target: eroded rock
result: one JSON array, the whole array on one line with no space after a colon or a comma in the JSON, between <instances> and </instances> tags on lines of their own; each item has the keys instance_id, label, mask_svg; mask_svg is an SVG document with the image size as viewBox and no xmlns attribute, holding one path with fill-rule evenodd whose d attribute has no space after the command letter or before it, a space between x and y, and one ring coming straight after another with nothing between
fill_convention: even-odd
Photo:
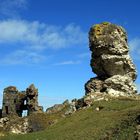
<instances>
[{"instance_id":1,"label":"eroded rock","mask_svg":"<svg viewBox=\"0 0 140 140\"><path fill-rule=\"evenodd\" d=\"M76 110L76 102L78 101L73 100L70 102L67 100L65 101L61 104L55 104L55 105L51 107L46 109L46 113L49 114L53 114L61 112L63 115L69 115L75 112Z\"/></svg>"},{"instance_id":2,"label":"eroded rock","mask_svg":"<svg viewBox=\"0 0 140 140\"><path fill-rule=\"evenodd\" d=\"M92 53L91 56L91 63L90 63L92 70L97 76L96 78L91 78L85 85L86 95L90 94L99 93L107 94L113 96L131 96L136 94L137 92L136 86L135 86L134 82L137 76L136 68L135 67L131 58L129 54L129 49L127 41L127 35L125 29L120 26L115 25L108 22L103 22L105 23L98 24L92 27L91 28L89 34L89 46Z\"/></svg>"},{"instance_id":3,"label":"eroded rock","mask_svg":"<svg viewBox=\"0 0 140 140\"><path fill-rule=\"evenodd\" d=\"M1 118L0 121L0 127L2 128L6 126L9 121L9 118L7 117L3 117L5 118Z\"/></svg>"},{"instance_id":4,"label":"eroded rock","mask_svg":"<svg viewBox=\"0 0 140 140\"><path fill-rule=\"evenodd\" d=\"M20 122L19 120L18 122L14 124L14 123L10 126L10 130L8 130L12 133L17 134L25 134L33 131L32 130L32 129L30 125L29 126L28 118L22 118Z\"/></svg>"}]
</instances>

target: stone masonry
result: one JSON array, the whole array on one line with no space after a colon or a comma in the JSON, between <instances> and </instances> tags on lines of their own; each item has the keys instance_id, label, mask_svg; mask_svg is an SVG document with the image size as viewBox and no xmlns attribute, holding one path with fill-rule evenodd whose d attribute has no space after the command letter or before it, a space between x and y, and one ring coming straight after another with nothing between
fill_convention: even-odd
<instances>
[{"instance_id":1,"label":"stone masonry","mask_svg":"<svg viewBox=\"0 0 140 140\"><path fill-rule=\"evenodd\" d=\"M2 115L2 117L6 117L10 115L16 115L20 117L22 117L22 112L25 110L27 110L27 115L31 114L29 113L38 112L42 112L43 110L44 109L40 106L38 106L38 88L37 90L33 84L29 86L26 90L26 91L19 92L16 87L12 86L10 86L4 89L3 98Z\"/></svg>"}]
</instances>

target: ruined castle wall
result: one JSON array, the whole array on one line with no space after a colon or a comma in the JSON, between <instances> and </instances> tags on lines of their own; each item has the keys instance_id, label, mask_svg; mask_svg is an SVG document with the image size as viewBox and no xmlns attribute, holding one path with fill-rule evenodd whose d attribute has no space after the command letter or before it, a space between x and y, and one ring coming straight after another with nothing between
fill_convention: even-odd
<instances>
[{"instance_id":1,"label":"ruined castle wall","mask_svg":"<svg viewBox=\"0 0 140 140\"><path fill-rule=\"evenodd\" d=\"M11 115L16 115L20 117L22 117L22 114L24 110L27 110L28 114L28 115L35 112L43 112L42 107L38 106L38 88L37 90L33 84L29 86L26 90L27 91L20 92L15 88L17 87L11 86L4 89L3 98L2 115L2 117L5 117Z\"/></svg>"},{"instance_id":2,"label":"ruined castle wall","mask_svg":"<svg viewBox=\"0 0 140 140\"><path fill-rule=\"evenodd\" d=\"M6 88L4 89L3 98L2 114L2 117L5 117L10 114L16 114L16 107L15 102L17 98L17 94L18 92L16 88L17 87L11 87L13 86Z\"/></svg>"}]
</instances>

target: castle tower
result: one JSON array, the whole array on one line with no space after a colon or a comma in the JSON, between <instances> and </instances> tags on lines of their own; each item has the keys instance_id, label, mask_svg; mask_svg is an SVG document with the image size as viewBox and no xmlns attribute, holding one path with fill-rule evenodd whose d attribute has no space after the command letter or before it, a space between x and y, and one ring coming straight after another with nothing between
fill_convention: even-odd
<instances>
[{"instance_id":1,"label":"castle tower","mask_svg":"<svg viewBox=\"0 0 140 140\"><path fill-rule=\"evenodd\" d=\"M17 97L18 93L18 89L17 91L16 87L12 86L8 86L10 87L5 88L3 94L3 100L2 113L2 117L5 117L11 114L16 114L16 104L15 104Z\"/></svg>"},{"instance_id":2,"label":"castle tower","mask_svg":"<svg viewBox=\"0 0 140 140\"><path fill-rule=\"evenodd\" d=\"M27 111L27 115L28 115L35 112L41 112L43 111L43 107L39 106L38 105L38 88L37 90L33 84L29 86L26 90L26 91L19 92L16 88L17 87L11 86L10 86L4 89L3 96L3 100L2 113L2 117L6 117L10 115L15 115L21 117L22 117L22 114L24 110Z\"/></svg>"}]
</instances>

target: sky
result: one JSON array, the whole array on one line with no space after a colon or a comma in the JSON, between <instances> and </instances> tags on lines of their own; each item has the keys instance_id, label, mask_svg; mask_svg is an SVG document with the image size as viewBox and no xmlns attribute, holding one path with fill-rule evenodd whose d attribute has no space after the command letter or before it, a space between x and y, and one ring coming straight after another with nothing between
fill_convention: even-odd
<instances>
[{"instance_id":1,"label":"sky","mask_svg":"<svg viewBox=\"0 0 140 140\"><path fill-rule=\"evenodd\" d=\"M85 94L84 85L90 78L95 76L90 67L90 53L88 45L88 31L92 25L106 21L123 26L127 30L130 50L130 54L136 66L138 74L140 73L140 19L139 15L140 11L140 0L0 0L0 108L2 103L3 88L10 86L16 86L19 91L25 90L33 82L39 91L39 104L43 106L45 109L55 104L61 103L67 99L81 98ZM140 92L140 76L138 75L136 82L137 86Z\"/></svg>"}]
</instances>

